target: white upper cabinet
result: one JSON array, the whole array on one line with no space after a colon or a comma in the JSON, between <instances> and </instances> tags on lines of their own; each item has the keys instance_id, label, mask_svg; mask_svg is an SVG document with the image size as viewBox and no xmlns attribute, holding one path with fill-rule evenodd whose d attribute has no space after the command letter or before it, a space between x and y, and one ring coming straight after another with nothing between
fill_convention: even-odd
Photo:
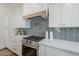
<instances>
[{"instance_id":1,"label":"white upper cabinet","mask_svg":"<svg viewBox=\"0 0 79 59\"><path fill-rule=\"evenodd\" d=\"M23 6L23 16L29 15L34 13L39 12L45 10L46 10L46 8L47 4L39 3L24 3Z\"/></svg>"},{"instance_id":2,"label":"white upper cabinet","mask_svg":"<svg viewBox=\"0 0 79 59\"><path fill-rule=\"evenodd\" d=\"M63 12L62 10L63 14L62 17L63 15L63 27L79 27L79 4L75 3L76 4L71 3L73 4L66 3L68 4L63 4Z\"/></svg>"},{"instance_id":3,"label":"white upper cabinet","mask_svg":"<svg viewBox=\"0 0 79 59\"><path fill-rule=\"evenodd\" d=\"M14 14L15 18L15 23L14 21L15 25L15 28L18 28L16 27L20 28L24 28L25 26L25 20L23 20L23 5L21 3L21 5L15 8L15 16Z\"/></svg>"},{"instance_id":4,"label":"white upper cabinet","mask_svg":"<svg viewBox=\"0 0 79 59\"><path fill-rule=\"evenodd\" d=\"M61 26L62 18L62 7L61 6L63 5L59 4L49 4L48 8L49 6L49 27L60 27Z\"/></svg>"},{"instance_id":5,"label":"white upper cabinet","mask_svg":"<svg viewBox=\"0 0 79 59\"><path fill-rule=\"evenodd\" d=\"M65 4L53 3L55 4L50 4L49 7L49 27L79 27L79 4L75 3L77 4L71 3L63 3Z\"/></svg>"}]
</instances>

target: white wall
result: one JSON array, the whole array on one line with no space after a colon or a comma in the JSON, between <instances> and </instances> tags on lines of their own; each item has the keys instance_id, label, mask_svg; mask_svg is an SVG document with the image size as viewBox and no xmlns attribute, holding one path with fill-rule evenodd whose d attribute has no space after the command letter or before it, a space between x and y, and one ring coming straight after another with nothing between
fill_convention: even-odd
<instances>
[{"instance_id":1,"label":"white wall","mask_svg":"<svg viewBox=\"0 0 79 59\"><path fill-rule=\"evenodd\" d=\"M21 20L23 20L22 17L22 10L23 12L22 8L22 4L17 4L13 3L15 4L2 3L2 5L0 2L0 49L4 48L5 47L6 47L9 42L8 43L8 39L12 39L14 37L15 33L15 28L20 25L20 26L24 26L24 21Z\"/></svg>"},{"instance_id":2,"label":"white wall","mask_svg":"<svg viewBox=\"0 0 79 59\"><path fill-rule=\"evenodd\" d=\"M0 49L4 48L5 46L5 40L7 39L7 35L8 25L8 16L7 12L8 12L7 8L4 4L0 4Z\"/></svg>"},{"instance_id":3,"label":"white wall","mask_svg":"<svg viewBox=\"0 0 79 59\"><path fill-rule=\"evenodd\" d=\"M14 10L15 6L14 8L15 4L2 4L4 3L0 4L0 49L4 48L4 46L5 48L8 42L7 41L11 35L12 37L13 35L14 31L13 33L14 29L14 12L15 8Z\"/></svg>"},{"instance_id":4,"label":"white wall","mask_svg":"<svg viewBox=\"0 0 79 59\"><path fill-rule=\"evenodd\" d=\"M14 13L15 9L9 5L8 8L8 27L7 36L8 38L4 41L6 41L6 45L7 47L9 43L9 39L12 39L15 33L14 32Z\"/></svg>"},{"instance_id":5,"label":"white wall","mask_svg":"<svg viewBox=\"0 0 79 59\"><path fill-rule=\"evenodd\" d=\"M8 17L9 15L8 20L8 36L7 34L8 38L6 41L6 45L8 48L9 42L10 39L14 39L15 38L16 28L24 26L24 22L22 18L24 18L21 16L23 16L22 12L23 14L22 4L17 4L19 5L13 4L15 5L11 4L6 5L8 6L8 15L9 13Z\"/></svg>"},{"instance_id":6,"label":"white wall","mask_svg":"<svg viewBox=\"0 0 79 59\"><path fill-rule=\"evenodd\" d=\"M6 46L7 48L10 42L9 41L9 40L14 38L15 34L15 29L17 24L18 25L17 23L18 21L15 16L16 16L18 15L14 13L16 13L15 10L16 12L16 7L15 6L17 5L13 4L15 5L11 4L7 4L8 8L8 30L7 34L8 38L6 41Z\"/></svg>"},{"instance_id":7,"label":"white wall","mask_svg":"<svg viewBox=\"0 0 79 59\"><path fill-rule=\"evenodd\" d=\"M21 27L25 27L25 20L23 20L23 4L21 4L21 5L15 8L15 16L14 14L15 18L15 28L18 27L23 28Z\"/></svg>"}]
</instances>

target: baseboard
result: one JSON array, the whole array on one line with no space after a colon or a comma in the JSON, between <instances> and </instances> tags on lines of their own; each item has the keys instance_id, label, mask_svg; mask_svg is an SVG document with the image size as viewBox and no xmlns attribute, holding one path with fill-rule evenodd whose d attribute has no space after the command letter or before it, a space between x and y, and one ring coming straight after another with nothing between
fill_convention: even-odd
<instances>
[{"instance_id":1,"label":"baseboard","mask_svg":"<svg viewBox=\"0 0 79 59\"><path fill-rule=\"evenodd\" d=\"M6 47L2 48L1 47L0 51L4 49L6 49Z\"/></svg>"},{"instance_id":2,"label":"baseboard","mask_svg":"<svg viewBox=\"0 0 79 59\"><path fill-rule=\"evenodd\" d=\"M18 55L10 49L8 47L4 47L6 48L15 54L17 55L15 56L20 56Z\"/></svg>"},{"instance_id":3,"label":"baseboard","mask_svg":"<svg viewBox=\"0 0 79 59\"><path fill-rule=\"evenodd\" d=\"M0 49L3 49L7 47L5 47L0 47Z\"/></svg>"}]
</instances>

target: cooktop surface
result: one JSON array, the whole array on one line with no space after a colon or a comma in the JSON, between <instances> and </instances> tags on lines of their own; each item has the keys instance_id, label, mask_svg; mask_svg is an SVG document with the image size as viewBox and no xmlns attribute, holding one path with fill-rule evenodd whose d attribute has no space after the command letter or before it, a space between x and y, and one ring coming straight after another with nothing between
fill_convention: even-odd
<instances>
[{"instance_id":1,"label":"cooktop surface","mask_svg":"<svg viewBox=\"0 0 79 59\"><path fill-rule=\"evenodd\" d=\"M34 36L30 36L28 37L24 37L23 39L29 40L33 41L38 42L45 38L46 37Z\"/></svg>"}]
</instances>

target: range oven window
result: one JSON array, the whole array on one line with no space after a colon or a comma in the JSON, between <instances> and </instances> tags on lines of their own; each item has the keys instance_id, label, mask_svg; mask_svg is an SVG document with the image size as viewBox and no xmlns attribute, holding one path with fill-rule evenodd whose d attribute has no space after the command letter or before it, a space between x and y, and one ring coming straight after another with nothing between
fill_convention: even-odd
<instances>
[{"instance_id":1,"label":"range oven window","mask_svg":"<svg viewBox=\"0 0 79 59\"><path fill-rule=\"evenodd\" d=\"M37 54L36 49L28 47L24 45L22 45L22 55L25 56L36 56Z\"/></svg>"}]
</instances>

